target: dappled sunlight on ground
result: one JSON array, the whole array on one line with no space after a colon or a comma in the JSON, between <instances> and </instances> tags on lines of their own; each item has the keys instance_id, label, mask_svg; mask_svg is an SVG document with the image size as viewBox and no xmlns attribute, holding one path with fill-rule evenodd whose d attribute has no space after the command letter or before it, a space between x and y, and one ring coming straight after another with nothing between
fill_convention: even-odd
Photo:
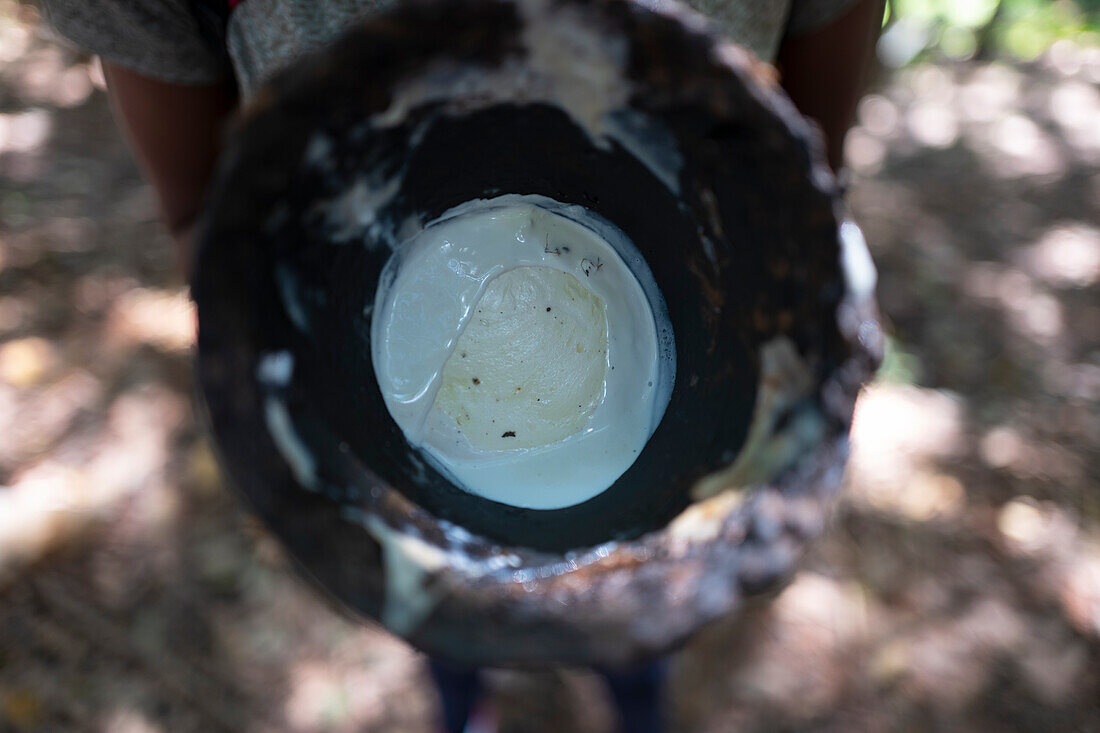
<instances>
[{"instance_id":1,"label":"dappled sunlight on ground","mask_svg":"<svg viewBox=\"0 0 1100 733\"><path fill-rule=\"evenodd\" d=\"M1100 539L1100 300L1098 286L1100 199L1097 92L1100 53L1063 43L1029 66L997 62L915 66L864 99L849 140L848 159L856 175L850 199L880 268L880 297L893 333L880 381L866 390L857 408L848 486L833 529L806 559L806 567L771 605L705 631L681 658L679 698L683 730L1093 730L1100 720ZM701 689L709 703L691 696Z\"/></svg>"},{"instance_id":2,"label":"dappled sunlight on ground","mask_svg":"<svg viewBox=\"0 0 1100 733\"><path fill-rule=\"evenodd\" d=\"M882 374L858 405L848 486L826 537L807 555L804 568L774 600L705 629L674 661L670 694L678 731L1096 730L1100 716L1100 144L1100 50L1060 41L1034 63L964 62L906 68L862 101L847 153L855 175L850 200L880 268L880 298L892 334ZM110 732L431 730L435 705L421 657L383 631L347 618L296 576L279 547L227 492L193 417L190 367L196 319L153 206L109 118L100 70L91 60L55 43L30 6L0 0L0 617L0 730L92 730ZM507 731L608 731L612 720L598 676L574 670L543 674L497 672L491 677Z\"/></svg>"},{"instance_id":3,"label":"dappled sunlight on ground","mask_svg":"<svg viewBox=\"0 0 1100 733\"><path fill-rule=\"evenodd\" d=\"M112 303L105 329L109 344L117 349L147 344L168 352L187 352L193 344L197 326L193 304L183 289L155 290L147 288L135 288L126 292Z\"/></svg>"},{"instance_id":4,"label":"dappled sunlight on ground","mask_svg":"<svg viewBox=\"0 0 1100 733\"><path fill-rule=\"evenodd\" d=\"M1045 231L1037 241L1023 252L1021 259L1025 267L1034 275L1053 287L1085 287L1096 284L1100 277L1100 229L1086 223L1079 223L1069 226L1057 226ZM1094 120L1100 122L1100 111Z\"/></svg>"}]
</instances>

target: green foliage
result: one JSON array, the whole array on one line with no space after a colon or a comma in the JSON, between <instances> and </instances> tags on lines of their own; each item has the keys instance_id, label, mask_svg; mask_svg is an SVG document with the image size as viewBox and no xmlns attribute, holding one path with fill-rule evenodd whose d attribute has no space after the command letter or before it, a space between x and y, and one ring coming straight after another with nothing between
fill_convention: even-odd
<instances>
[{"instance_id":1,"label":"green foliage","mask_svg":"<svg viewBox=\"0 0 1100 733\"><path fill-rule=\"evenodd\" d=\"M942 0L890 0L885 19L884 43L892 47L887 54L887 61L898 67L930 54L940 54L949 58L962 59L978 54L986 56L1006 56L1025 61L1034 60L1058 39L1070 39L1082 45L1096 45L1100 40L1100 0Z\"/></svg>"},{"instance_id":2,"label":"green foliage","mask_svg":"<svg viewBox=\"0 0 1100 733\"><path fill-rule=\"evenodd\" d=\"M877 380L887 382L912 385L920 382L923 371L920 358L916 355L905 350L895 337L887 336L883 361L877 374Z\"/></svg>"}]
</instances>

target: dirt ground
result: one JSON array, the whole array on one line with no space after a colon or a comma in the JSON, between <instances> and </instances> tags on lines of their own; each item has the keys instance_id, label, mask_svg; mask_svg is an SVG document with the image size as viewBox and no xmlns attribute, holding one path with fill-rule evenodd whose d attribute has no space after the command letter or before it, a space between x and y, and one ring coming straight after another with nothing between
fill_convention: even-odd
<instances>
[{"instance_id":1,"label":"dirt ground","mask_svg":"<svg viewBox=\"0 0 1100 733\"><path fill-rule=\"evenodd\" d=\"M830 530L775 602L708 628L674 658L668 696L676 731L1100 731L1100 109L1100 51L1060 42L1033 65L979 62L912 67L881 81L864 103L850 141L851 201L880 269L880 299L895 334L883 373L860 400L849 484ZM94 63L56 42L29 6L0 1L0 731L108 731L115 733L217 731L430 731L438 708L420 655L379 629L344 617L304 586L277 547L226 493L192 414L190 368L193 315L146 189L114 128ZM535 675L498 672L492 681L506 731L605 731L614 723L598 677L573 670Z\"/></svg>"}]
</instances>

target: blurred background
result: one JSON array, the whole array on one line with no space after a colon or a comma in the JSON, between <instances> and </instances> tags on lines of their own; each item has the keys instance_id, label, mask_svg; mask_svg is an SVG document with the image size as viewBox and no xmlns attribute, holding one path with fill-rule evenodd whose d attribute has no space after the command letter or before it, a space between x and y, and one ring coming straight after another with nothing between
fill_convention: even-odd
<instances>
[{"instance_id":1,"label":"blurred background","mask_svg":"<svg viewBox=\"0 0 1100 733\"><path fill-rule=\"evenodd\" d=\"M893 332L882 373L859 403L848 486L829 532L775 602L708 628L674 659L669 696L676 731L1100 731L1100 3L1096 0L898 0L891 2L878 52L879 68L848 141L852 204L880 269L879 297ZM0 0L0 730L141 733L204 731L429 731L438 709L420 656L381 630L342 617L296 578L280 550L225 492L192 411L190 369L194 316L152 203L111 121L95 61L60 44L31 4ZM506 731L607 731L614 721L599 679L582 669L540 674L493 673L494 692Z\"/></svg>"}]
</instances>

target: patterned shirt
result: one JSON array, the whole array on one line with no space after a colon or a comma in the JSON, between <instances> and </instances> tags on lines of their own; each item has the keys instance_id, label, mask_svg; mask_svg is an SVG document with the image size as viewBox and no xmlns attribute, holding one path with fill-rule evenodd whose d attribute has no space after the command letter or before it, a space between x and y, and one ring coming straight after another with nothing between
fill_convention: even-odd
<instances>
[{"instance_id":1,"label":"patterned shirt","mask_svg":"<svg viewBox=\"0 0 1100 733\"><path fill-rule=\"evenodd\" d=\"M355 19L393 5L395 0L226 0L233 6L226 29L227 58L215 50L201 30L189 0L41 0L52 23L62 36L109 62L164 81L185 84L213 83L234 74L243 97L248 98L265 78L307 50L328 42ZM854 4L854 0L688 0L688 4L707 16L734 41L753 50L761 59L773 61L783 38L807 34L835 20ZM648 5L659 5L670 0L641 0Z\"/></svg>"}]
</instances>

